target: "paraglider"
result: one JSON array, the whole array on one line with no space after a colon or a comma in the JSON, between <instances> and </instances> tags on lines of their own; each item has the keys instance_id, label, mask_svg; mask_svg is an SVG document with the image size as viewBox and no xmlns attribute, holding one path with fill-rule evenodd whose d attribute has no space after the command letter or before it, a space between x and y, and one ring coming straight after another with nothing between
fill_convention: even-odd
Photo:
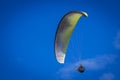
<instances>
[{"instance_id":1,"label":"paraglider","mask_svg":"<svg viewBox=\"0 0 120 80\"><path fill-rule=\"evenodd\" d=\"M86 70L85 69L82 65L81 63L80 65L76 70L81 73L82 73Z\"/></svg>"},{"instance_id":2,"label":"paraglider","mask_svg":"<svg viewBox=\"0 0 120 80\"><path fill-rule=\"evenodd\" d=\"M89 15L85 12L84 12L80 11L82 12L76 11L72 11L70 12L69 12L65 15L64 15L59 24L56 32L54 46L55 50L55 54L56 58L59 63L64 64L66 54L66 50L68 46L71 35L79 19L83 16L87 17Z\"/></svg>"}]
</instances>

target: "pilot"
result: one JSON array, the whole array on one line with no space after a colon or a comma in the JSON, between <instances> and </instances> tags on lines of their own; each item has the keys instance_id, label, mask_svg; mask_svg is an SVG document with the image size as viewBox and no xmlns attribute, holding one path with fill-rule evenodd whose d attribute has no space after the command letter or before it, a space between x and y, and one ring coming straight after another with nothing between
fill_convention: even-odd
<instances>
[{"instance_id":1,"label":"pilot","mask_svg":"<svg viewBox=\"0 0 120 80\"><path fill-rule=\"evenodd\" d=\"M82 65L81 63L80 65L77 69L77 71L81 72L82 74L85 70L85 69Z\"/></svg>"}]
</instances>

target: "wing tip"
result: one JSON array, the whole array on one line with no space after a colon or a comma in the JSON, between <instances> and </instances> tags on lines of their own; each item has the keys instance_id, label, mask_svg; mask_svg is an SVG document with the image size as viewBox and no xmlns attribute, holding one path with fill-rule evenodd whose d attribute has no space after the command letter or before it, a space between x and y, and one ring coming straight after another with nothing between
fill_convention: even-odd
<instances>
[{"instance_id":1,"label":"wing tip","mask_svg":"<svg viewBox=\"0 0 120 80\"><path fill-rule=\"evenodd\" d=\"M80 12L86 17L88 17L88 14L86 12L82 11Z\"/></svg>"},{"instance_id":2,"label":"wing tip","mask_svg":"<svg viewBox=\"0 0 120 80\"><path fill-rule=\"evenodd\" d=\"M62 53L57 53L56 56L57 61L61 64L64 64L65 58L65 53L60 52Z\"/></svg>"},{"instance_id":3,"label":"wing tip","mask_svg":"<svg viewBox=\"0 0 120 80\"><path fill-rule=\"evenodd\" d=\"M61 64L64 64L64 61L57 61Z\"/></svg>"},{"instance_id":4,"label":"wing tip","mask_svg":"<svg viewBox=\"0 0 120 80\"><path fill-rule=\"evenodd\" d=\"M69 12L66 14L73 13L79 13L85 16L85 17L89 17L88 16L87 12L75 10Z\"/></svg>"}]
</instances>

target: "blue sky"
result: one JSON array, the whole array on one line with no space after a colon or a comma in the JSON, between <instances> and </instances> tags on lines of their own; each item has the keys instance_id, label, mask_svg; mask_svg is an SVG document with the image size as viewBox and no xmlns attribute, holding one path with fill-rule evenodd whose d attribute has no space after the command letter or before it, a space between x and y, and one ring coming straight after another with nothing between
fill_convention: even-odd
<instances>
[{"instance_id":1,"label":"blue sky","mask_svg":"<svg viewBox=\"0 0 120 80\"><path fill-rule=\"evenodd\" d=\"M120 8L120 0L42 0L15 0L17 1L11 0L12 1L6 0L1 0L0 3L0 80L120 80L119 73L120 75L120 57L120 20L119 22L120 15L120 11L119 6ZM67 52L65 63L62 65L57 62L54 53L54 40L57 27L59 22L63 15L72 10L84 11L88 13L89 17L87 18L83 17L78 23L73 33L68 47ZM86 71L82 74L74 70L81 62L86 67Z\"/></svg>"}]
</instances>

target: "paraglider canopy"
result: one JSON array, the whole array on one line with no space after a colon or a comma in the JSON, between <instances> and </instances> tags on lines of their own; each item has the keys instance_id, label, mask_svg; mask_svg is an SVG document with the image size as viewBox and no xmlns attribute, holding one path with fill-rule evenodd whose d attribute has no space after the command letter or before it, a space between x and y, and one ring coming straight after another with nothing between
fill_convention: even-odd
<instances>
[{"instance_id":1,"label":"paraglider canopy","mask_svg":"<svg viewBox=\"0 0 120 80\"><path fill-rule=\"evenodd\" d=\"M65 15L64 15L59 24L56 32L54 45L55 51L55 55L58 62L63 64L65 60L66 52L66 50L68 46L71 35L78 21L82 16L86 16L87 18L88 14L86 12L82 12L81 10L81 12L77 11L73 11L69 12Z\"/></svg>"}]
</instances>

